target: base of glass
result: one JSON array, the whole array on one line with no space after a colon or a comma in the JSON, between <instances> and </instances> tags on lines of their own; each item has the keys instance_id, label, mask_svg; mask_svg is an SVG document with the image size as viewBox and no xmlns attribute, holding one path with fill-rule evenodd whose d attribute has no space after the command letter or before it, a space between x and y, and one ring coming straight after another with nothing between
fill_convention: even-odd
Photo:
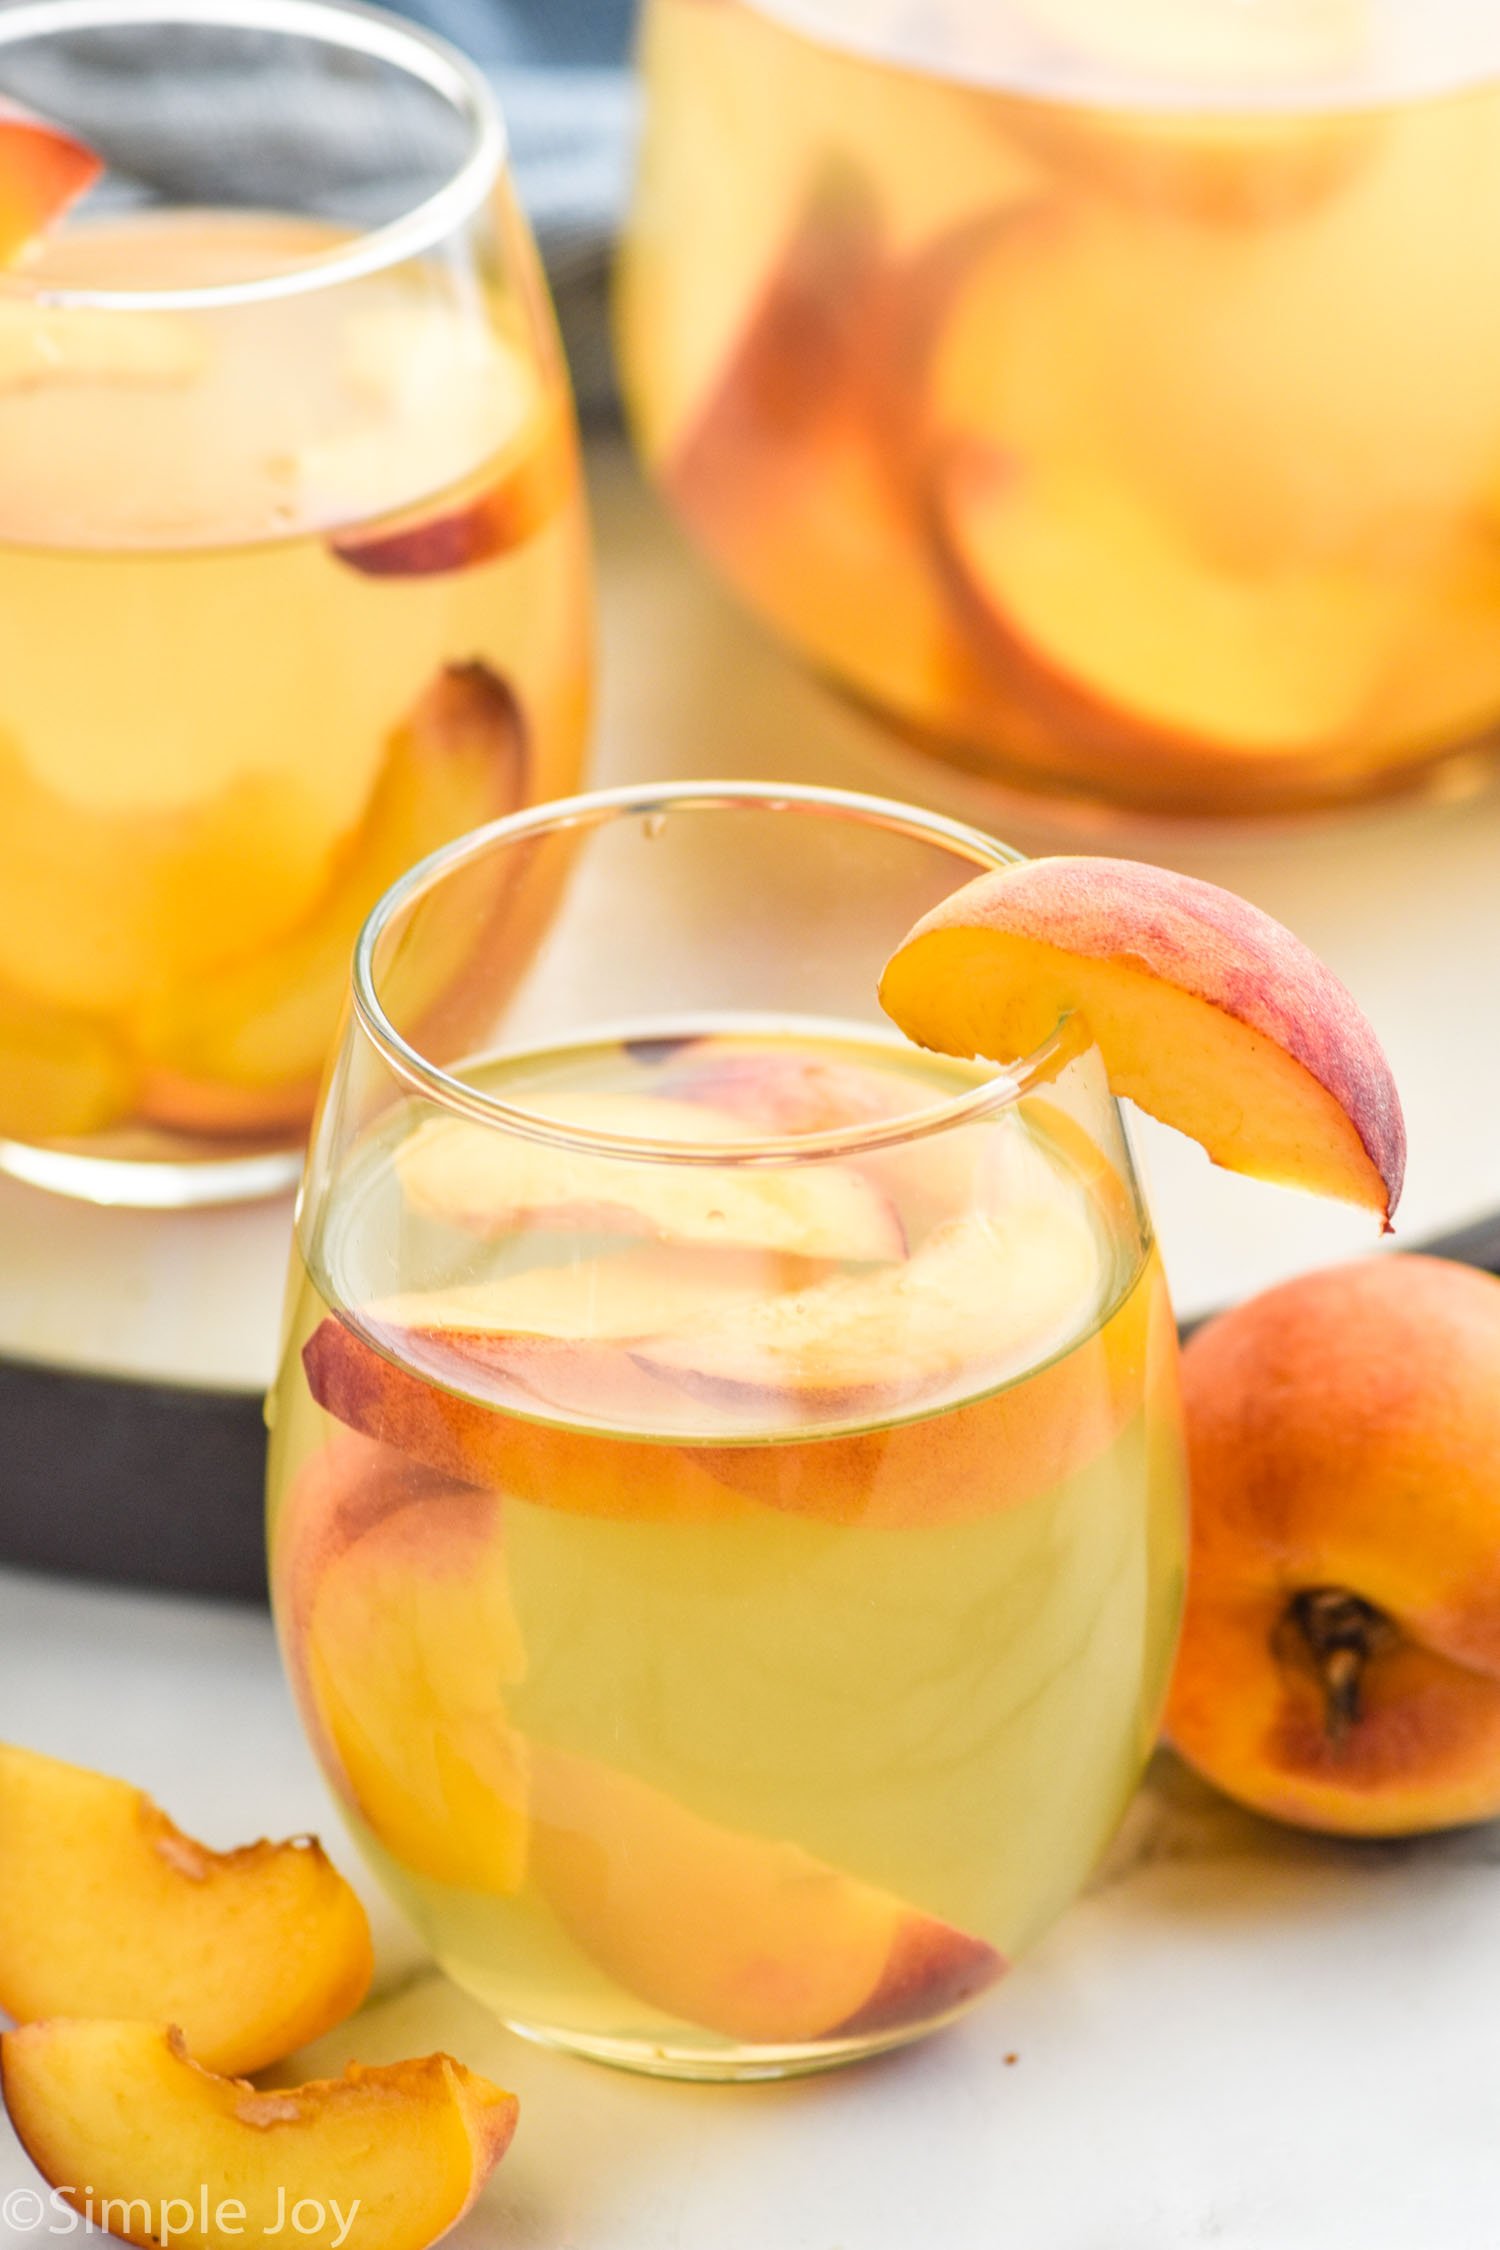
<instances>
[{"instance_id":1,"label":"base of glass","mask_svg":"<svg viewBox=\"0 0 1500 2250\"><path fill-rule=\"evenodd\" d=\"M615 2039L539 2025L507 2015L501 2016L506 2028L535 2045L638 2075L702 2083L748 2083L786 2080L830 2071L904 2048L957 2020L963 2009L931 2022L882 2035L800 2044L707 2048L677 2047L666 2041Z\"/></svg>"},{"instance_id":2,"label":"base of glass","mask_svg":"<svg viewBox=\"0 0 1500 2250\"><path fill-rule=\"evenodd\" d=\"M36 1144L0 1139L0 1173L47 1192L98 1206L135 1209L182 1210L262 1200L284 1193L298 1184L303 1164L302 1145L238 1143L225 1147L145 1131L107 1135L85 1142Z\"/></svg>"}]
</instances>

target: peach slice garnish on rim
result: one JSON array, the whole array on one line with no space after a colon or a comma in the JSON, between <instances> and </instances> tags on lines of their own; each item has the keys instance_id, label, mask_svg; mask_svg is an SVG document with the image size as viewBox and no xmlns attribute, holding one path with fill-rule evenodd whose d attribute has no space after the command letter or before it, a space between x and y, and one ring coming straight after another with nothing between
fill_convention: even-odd
<instances>
[{"instance_id":1,"label":"peach slice garnish on rim","mask_svg":"<svg viewBox=\"0 0 1500 2250\"><path fill-rule=\"evenodd\" d=\"M1346 1200L1377 1212L1387 1227L1401 1191L1406 1134L1394 1078L1375 1033L1344 986L1305 944L1263 911L1219 887L1141 862L1064 856L1015 864L976 878L920 920L887 964L880 986L882 1005L917 1044L954 1055L1014 1063L1041 1047L1070 1012L1081 1016L1099 1048L1113 1091L1200 1142L1215 1163L1232 1170Z\"/></svg>"},{"instance_id":2,"label":"peach slice garnish on rim","mask_svg":"<svg viewBox=\"0 0 1500 2250\"><path fill-rule=\"evenodd\" d=\"M80 2218L110 2210L110 2230L146 2250L157 2250L168 2210L179 2214L170 2239L182 2250L217 2250L236 2233L255 2241L275 2237L298 2207L314 2206L321 2219L287 2237L316 2250L425 2250L464 2216L510 2143L519 2109L515 2097L442 2054L370 2069L352 2063L342 2078L261 2093L242 2079L215 2076L190 2057L179 2033L159 2025L78 2017L30 2025L0 2039L0 2084L16 2135L38 2170Z\"/></svg>"},{"instance_id":3,"label":"peach slice garnish on rim","mask_svg":"<svg viewBox=\"0 0 1500 2250\"><path fill-rule=\"evenodd\" d=\"M11 262L98 179L104 167L95 153L65 131L0 98L0 267Z\"/></svg>"},{"instance_id":4,"label":"peach slice garnish on rim","mask_svg":"<svg viewBox=\"0 0 1500 2250\"><path fill-rule=\"evenodd\" d=\"M14 1746L0 1744L0 2007L17 2021L104 2011L156 2023L166 2014L184 2028L197 2055L212 2068L258 2070L339 2024L362 2000L372 1971L370 1934L360 1902L314 1841L260 1842L229 1853L213 1852L180 1831L144 1794L127 1783Z\"/></svg>"}]
</instances>

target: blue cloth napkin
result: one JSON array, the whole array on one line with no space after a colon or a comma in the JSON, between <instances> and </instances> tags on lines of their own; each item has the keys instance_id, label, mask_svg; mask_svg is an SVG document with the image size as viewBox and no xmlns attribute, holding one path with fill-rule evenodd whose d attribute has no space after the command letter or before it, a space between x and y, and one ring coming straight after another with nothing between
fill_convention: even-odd
<instances>
[{"instance_id":1,"label":"blue cloth napkin","mask_svg":"<svg viewBox=\"0 0 1500 2250\"><path fill-rule=\"evenodd\" d=\"M582 412L592 417L611 410L615 393L608 339L607 280L611 245L624 215L635 126L636 89L628 63L637 0L409 0L404 12L450 39L484 67L498 88L507 119L517 189L537 234L553 287Z\"/></svg>"}]
</instances>

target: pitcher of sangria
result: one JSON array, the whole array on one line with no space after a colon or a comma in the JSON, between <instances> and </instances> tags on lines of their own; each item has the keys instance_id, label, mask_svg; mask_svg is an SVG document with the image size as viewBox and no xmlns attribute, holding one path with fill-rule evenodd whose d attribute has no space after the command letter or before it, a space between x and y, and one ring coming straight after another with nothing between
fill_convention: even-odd
<instances>
[{"instance_id":1,"label":"pitcher of sangria","mask_svg":"<svg viewBox=\"0 0 1500 2250\"><path fill-rule=\"evenodd\" d=\"M739 593L805 657L924 746L1012 783L1159 813L1279 812L1463 780L1483 771L1500 713L1500 15L1479 0L727 0L649 0L643 31L648 120L619 310L624 364L640 448L673 508Z\"/></svg>"},{"instance_id":2,"label":"pitcher of sangria","mask_svg":"<svg viewBox=\"0 0 1500 2250\"><path fill-rule=\"evenodd\" d=\"M447 46L372 10L296 0L42 0L0 11L0 1005L0 1168L96 1200L171 1204L252 1193L293 1178L361 920L397 873L458 833L574 783L582 755L590 678L586 536L570 401L542 280L506 178L503 129L485 81ZM466 966L462 949L437 967L427 1001L442 1006Z\"/></svg>"}]
</instances>

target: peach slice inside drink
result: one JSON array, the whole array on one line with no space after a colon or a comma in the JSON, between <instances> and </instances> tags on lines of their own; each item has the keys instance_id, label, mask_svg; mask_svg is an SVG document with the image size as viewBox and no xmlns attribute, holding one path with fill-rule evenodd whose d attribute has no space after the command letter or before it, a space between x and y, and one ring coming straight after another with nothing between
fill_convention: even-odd
<instances>
[{"instance_id":1,"label":"peach slice inside drink","mask_svg":"<svg viewBox=\"0 0 1500 2250\"><path fill-rule=\"evenodd\" d=\"M1007 1965L992 1947L886 1893L824 1865L798 1846L728 1829L689 1810L640 1780L594 1761L535 1746L537 1881L548 1902L580 1946L631 1991L666 2013L746 2042L790 2043L888 2033L939 2020L999 1979Z\"/></svg>"},{"instance_id":2,"label":"peach slice inside drink","mask_svg":"<svg viewBox=\"0 0 1500 2250\"><path fill-rule=\"evenodd\" d=\"M856 1170L836 1165L751 1169L642 1160L519 1135L501 1135L463 1121L440 1118L418 1127L397 1152L397 1168L408 1205L426 1218L491 1239L530 1227L641 1234L665 1243L851 1261L901 1258L905 1248L904 1230L890 1202ZM563 1130L668 1143L740 1143L749 1138L738 1118L657 1096L549 1094L543 1116Z\"/></svg>"}]
</instances>

